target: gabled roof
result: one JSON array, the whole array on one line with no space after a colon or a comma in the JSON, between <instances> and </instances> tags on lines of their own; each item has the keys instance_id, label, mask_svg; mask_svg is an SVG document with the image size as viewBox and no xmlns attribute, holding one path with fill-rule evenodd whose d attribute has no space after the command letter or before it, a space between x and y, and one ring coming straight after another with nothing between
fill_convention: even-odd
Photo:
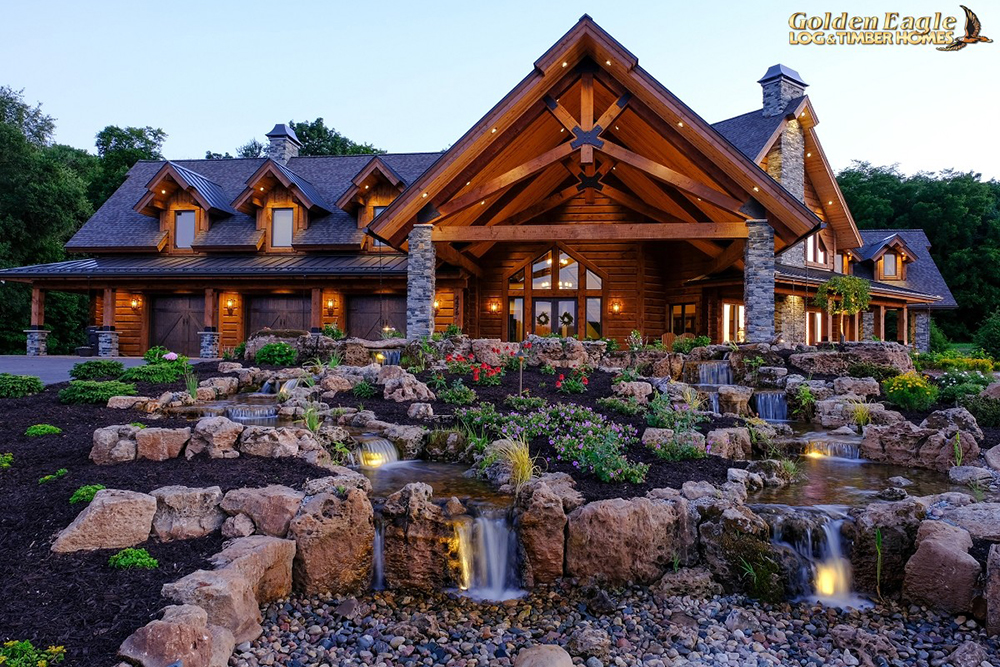
<instances>
[{"instance_id":1,"label":"gabled roof","mask_svg":"<svg viewBox=\"0 0 1000 667\"><path fill-rule=\"evenodd\" d=\"M772 144L778 132L786 121L789 115L793 115L805 97L794 98L789 102L783 114L771 116L764 116L761 109L745 113L735 117L714 123L713 127L718 131L744 154L753 160L759 163Z\"/></svg>"},{"instance_id":2,"label":"gabled roof","mask_svg":"<svg viewBox=\"0 0 1000 667\"><path fill-rule=\"evenodd\" d=\"M158 209L162 207L163 194L172 195L164 186L174 189L173 184L190 194L202 208L212 214L231 215L236 213L221 187L216 183L195 171L173 162L167 160L146 185L146 192L134 206L135 211L158 218Z\"/></svg>"},{"instance_id":3,"label":"gabled roof","mask_svg":"<svg viewBox=\"0 0 1000 667\"><path fill-rule=\"evenodd\" d=\"M932 292L913 289L901 283L873 281L871 274L863 275L856 270L854 274L868 279L871 284L871 292L876 295L882 295L920 301L923 309L928 303L935 307L939 307L942 300L941 296ZM839 274L826 269L808 268L784 264L775 264L775 270L777 279L785 278L817 285L822 283Z\"/></svg>"},{"instance_id":4,"label":"gabled roof","mask_svg":"<svg viewBox=\"0 0 1000 667\"><path fill-rule=\"evenodd\" d=\"M881 230L886 234L882 238L872 239L877 235L869 232L876 232L880 230L867 230L869 234L862 234L865 239L865 244L855 252L855 253L860 260L871 260L876 258L890 247L898 247L907 252L910 259L917 259L918 255L909 245L900 233L893 230Z\"/></svg>"},{"instance_id":5,"label":"gabled roof","mask_svg":"<svg viewBox=\"0 0 1000 667\"><path fill-rule=\"evenodd\" d=\"M959 307L939 269L931 256L930 249L931 245L924 231L920 229L881 229L881 230L860 230L864 244L863 248L876 247L884 247L883 242L898 237L913 252L916 259L907 266L905 280L886 283L921 292L940 296L941 300L932 305L933 308L947 309ZM870 261L862 261L855 265L855 275L871 279L874 274L874 264Z\"/></svg>"},{"instance_id":6,"label":"gabled roof","mask_svg":"<svg viewBox=\"0 0 1000 667\"><path fill-rule=\"evenodd\" d=\"M313 211L329 213L332 209L317 190L314 185L294 172L286 166L272 159L268 158L246 181L247 186L233 202L233 206L249 215L253 212L255 204L252 199L255 194L255 188L263 179L272 184L276 181L293 193L305 207Z\"/></svg>"},{"instance_id":7,"label":"gabled roof","mask_svg":"<svg viewBox=\"0 0 1000 667\"><path fill-rule=\"evenodd\" d=\"M403 178L379 156L374 156L352 179L352 183L336 202L336 207L347 210L361 192L363 187L368 187L365 181L378 179L378 174L392 186L402 190L406 184Z\"/></svg>"}]
</instances>

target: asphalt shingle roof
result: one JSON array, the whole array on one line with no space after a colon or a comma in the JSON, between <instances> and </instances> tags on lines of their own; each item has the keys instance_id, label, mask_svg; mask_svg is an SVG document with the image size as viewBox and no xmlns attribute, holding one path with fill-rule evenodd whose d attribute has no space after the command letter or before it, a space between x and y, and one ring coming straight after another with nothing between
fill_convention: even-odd
<instances>
[{"instance_id":1,"label":"asphalt shingle roof","mask_svg":"<svg viewBox=\"0 0 1000 667\"><path fill-rule=\"evenodd\" d=\"M768 142L787 114L798 106L803 98L799 97L789 101L784 114L780 114L772 116L764 116L761 109L756 110L715 123L711 125L743 153L753 160L766 147Z\"/></svg>"},{"instance_id":2,"label":"asphalt shingle roof","mask_svg":"<svg viewBox=\"0 0 1000 667\"><path fill-rule=\"evenodd\" d=\"M931 245L924 231L920 229L884 229L880 230L860 230L864 249L868 250L869 246L876 247L866 255L870 258L884 242L898 235L903 241L916 255L916 259L906 267L906 280L889 283L904 288L940 296L941 300L930 307L944 309L958 308L958 305L947 284L931 255L930 250ZM856 266L856 275L871 279L875 270L872 261L861 261Z\"/></svg>"},{"instance_id":3,"label":"asphalt shingle roof","mask_svg":"<svg viewBox=\"0 0 1000 667\"><path fill-rule=\"evenodd\" d=\"M231 199L227 198L225 193L219 185L200 174L175 162L169 162L186 181L205 198L210 208L230 215L237 213L231 205Z\"/></svg>"}]
</instances>

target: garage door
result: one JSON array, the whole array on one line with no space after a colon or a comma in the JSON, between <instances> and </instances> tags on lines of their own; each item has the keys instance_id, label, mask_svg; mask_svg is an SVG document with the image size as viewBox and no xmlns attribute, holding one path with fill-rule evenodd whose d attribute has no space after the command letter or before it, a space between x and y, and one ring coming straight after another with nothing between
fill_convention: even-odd
<instances>
[{"instance_id":1,"label":"garage door","mask_svg":"<svg viewBox=\"0 0 1000 667\"><path fill-rule=\"evenodd\" d=\"M387 325L404 334L406 330L406 298L399 296L355 296L348 297L347 316L347 331L350 336L371 340L379 340L382 336L382 328Z\"/></svg>"},{"instance_id":2,"label":"garage door","mask_svg":"<svg viewBox=\"0 0 1000 667\"><path fill-rule=\"evenodd\" d=\"M248 313L248 335L266 328L275 329L305 331L309 330L311 304L308 297L285 295L254 297L250 300L250 305Z\"/></svg>"},{"instance_id":3,"label":"garage door","mask_svg":"<svg viewBox=\"0 0 1000 667\"><path fill-rule=\"evenodd\" d=\"M204 307L205 301L203 296L171 296L169 297L154 297L151 313L151 346L160 345L171 351L191 357L197 357L200 353L200 343L198 333L204 327Z\"/></svg>"}]
</instances>

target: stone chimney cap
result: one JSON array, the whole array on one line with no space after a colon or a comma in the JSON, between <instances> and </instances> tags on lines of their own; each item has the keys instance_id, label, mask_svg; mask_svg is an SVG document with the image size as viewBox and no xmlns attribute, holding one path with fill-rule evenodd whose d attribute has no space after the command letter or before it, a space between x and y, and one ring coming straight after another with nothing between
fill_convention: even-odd
<instances>
[{"instance_id":1,"label":"stone chimney cap","mask_svg":"<svg viewBox=\"0 0 1000 667\"><path fill-rule=\"evenodd\" d=\"M288 124L276 124L272 130L265 135L267 138L287 137L298 146L302 145L293 129Z\"/></svg>"},{"instance_id":2,"label":"stone chimney cap","mask_svg":"<svg viewBox=\"0 0 1000 667\"><path fill-rule=\"evenodd\" d=\"M786 66L779 63L770 67L762 78L757 82L762 84L775 79L783 77L788 79L804 87L808 86L796 71Z\"/></svg>"}]
</instances>

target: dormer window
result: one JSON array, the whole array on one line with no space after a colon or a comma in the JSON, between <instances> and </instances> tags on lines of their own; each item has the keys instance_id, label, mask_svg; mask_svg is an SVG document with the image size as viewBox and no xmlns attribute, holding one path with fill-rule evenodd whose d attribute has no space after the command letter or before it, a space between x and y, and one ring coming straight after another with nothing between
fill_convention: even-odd
<instances>
[{"instance_id":1,"label":"dormer window","mask_svg":"<svg viewBox=\"0 0 1000 667\"><path fill-rule=\"evenodd\" d=\"M292 246L292 241L294 222L293 208L273 208L272 213L271 238L271 246L278 248L288 248Z\"/></svg>"},{"instance_id":2,"label":"dormer window","mask_svg":"<svg viewBox=\"0 0 1000 667\"><path fill-rule=\"evenodd\" d=\"M194 240L196 227L196 211L192 210L180 210L175 212L174 235L174 244L177 249L191 249Z\"/></svg>"},{"instance_id":3,"label":"dormer window","mask_svg":"<svg viewBox=\"0 0 1000 667\"><path fill-rule=\"evenodd\" d=\"M824 243L817 233L806 239L806 261L810 263L826 265L828 262L828 255Z\"/></svg>"},{"instance_id":4,"label":"dormer window","mask_svg":"<svg viewBox=\"0 0 1000 667\"><path fill-rule=\"evenodd\" d=\"M883 277L887 279L896 279L898 276L898 259L896 254L892 252L888 252L884 254L882 259L883 265L882 269Z\"/></svg>"}]
</instances>

